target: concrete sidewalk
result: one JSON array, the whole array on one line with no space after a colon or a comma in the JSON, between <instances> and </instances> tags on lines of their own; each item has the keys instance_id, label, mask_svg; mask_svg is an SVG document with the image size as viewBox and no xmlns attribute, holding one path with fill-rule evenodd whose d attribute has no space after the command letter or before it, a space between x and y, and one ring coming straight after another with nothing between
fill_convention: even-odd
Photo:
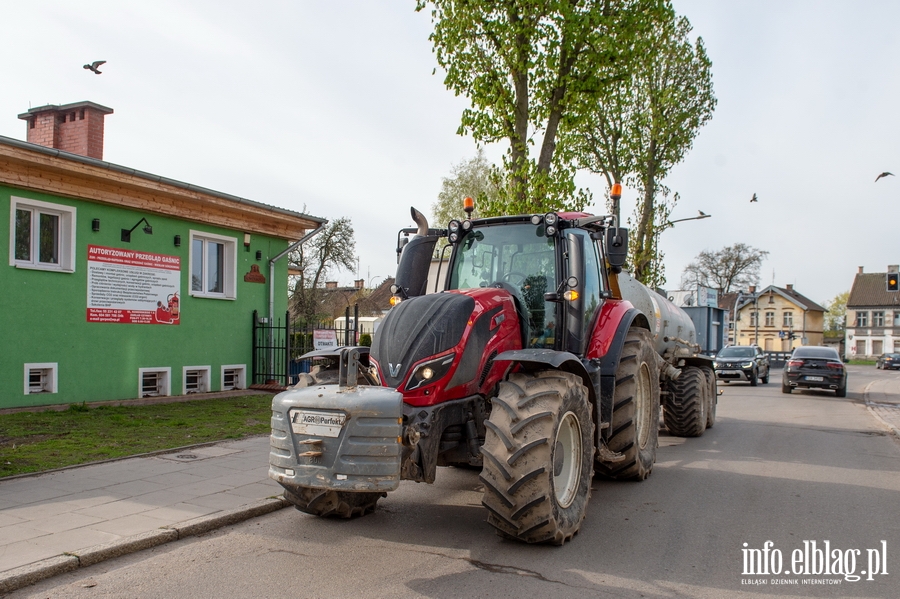
<instances>
[{"instance_id":1,"label":"concrete sidewalk","mask_svg":"<svg viewBox=\"0 0 900 599\"><path fill-rule=\"evenodd\" d=\"M281 497L282 488L268 477L269 437L265 436L184 449L175 452L138 457L67 469L39 475L0 480L0 595L48 577L117 556L193 535L279 509L288 505Z\"/></svg>"}]
</instances>

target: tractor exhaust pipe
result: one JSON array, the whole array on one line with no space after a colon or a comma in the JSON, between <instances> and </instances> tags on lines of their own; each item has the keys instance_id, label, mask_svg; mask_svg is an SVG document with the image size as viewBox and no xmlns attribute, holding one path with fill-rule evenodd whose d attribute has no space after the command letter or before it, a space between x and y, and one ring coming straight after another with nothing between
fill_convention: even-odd
<instances>
[{"instance_id":1,"label":"tractor exhaust pipe","mask_svg":"<svg viewBox=\"0 0 900 599\"><path fill-rule=\"evenodd\" d=\"M423 214L413 207L411 207L411 215L413 220L418 227L417 235L422 236L426 236L428 233L428 223L426 218Z\"/></svg>"}]
</instances>

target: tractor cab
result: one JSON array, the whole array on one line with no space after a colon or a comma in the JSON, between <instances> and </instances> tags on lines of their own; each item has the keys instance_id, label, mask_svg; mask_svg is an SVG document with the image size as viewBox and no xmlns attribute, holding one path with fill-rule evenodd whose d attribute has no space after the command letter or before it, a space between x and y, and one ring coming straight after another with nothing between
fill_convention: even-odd
<instances>
[{"instance_id":1,"label":"tractor cab","mask_svg":"<svg viewBox=\"0 0 900 599\"><path fill-rule=\"evenodd\" d=\"M431 234L417 237L402 249L395 290L400 300L425 294L428 266L438 237L445 236L451 248L444 291L462 291L483 288L502 288L514 297L519 316L523 348L547 349L584 355L603 298L612 297L606 265L617 266L618 246L606 252L606 246L621 242L625 229L607 229L605 217L596 217L583 213L549 213L544 215L521 215L459 221L453 219L445 230L425 229Z\"/></svg>"}]
</instances>

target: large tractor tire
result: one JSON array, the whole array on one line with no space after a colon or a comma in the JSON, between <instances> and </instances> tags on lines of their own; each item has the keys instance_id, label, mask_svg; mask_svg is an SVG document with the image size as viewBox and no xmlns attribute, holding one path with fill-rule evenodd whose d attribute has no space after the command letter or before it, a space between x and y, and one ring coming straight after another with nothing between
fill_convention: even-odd
<instances>
[{"instance_id":1,"label":"large tractor tire","mask_svg":"<svg viewBox=\"0 0 900 599\"><path fill-rule=\"evenodd\" d=\"M670 393L664 407L663 421L670 434L681 437L697 437L702 435L707 428L709 397L708 382L702 368L693 366L685 366L677 379L669 382Z\"/></svg>"},{"instance_id":2,"label":"large tractor tire","mask_svg":"<svg viewBox=\"0 0 900 599\"><path fill-rule=\"evenodd\" d=\"M707 415L706 428L708 429L713 427L715 423L718 395L714 370L707 368L703 369L703 370L707 383L708 394Z\"/></svg>"},{"instance_id":3,"label":"large tractor tire","mask_svg":"<svg viewBox=\"0 0 900 599\"><path fill-rule=\"evenodd\" d=\"M618 480L644 480L649 476L656 458L658 439L660 400L659 377L657 357L648 331L640 328L633 328L628 331L616 375L610 438L607 444L608 449L620 455L613 460L607 461L598 460L596 466L597 472Z\"/></svg>"},{"instance_id":4,"label":"large tractor tire","mask_svg":"<svg viewBox=\"0 0 900 599\"><path fill-rule=\"evenodd\" d=\"M351 492L305 487L298 487L292 490L285 489L284 498L300 511L322 517L351 518L368 514L374 511L378 500L387 494L382 492Z\"/></svg>"},{"instance_id":5,"label":"large tractor tire","mask_svg":"<svg viewBox=\"0 0 900 599\"><path fill-rule=\"evenodd\" d=\"M488 521L500 536L530 543L546 543L562 545L576 534L585 515L593 473L594 427L588 392L580 378L573 374L559 371L544 371L532 374L514 373L500 385L498 396L493 399L491 414L486 424L486 439L482 447L483 465L481 480L484 485L483 505L488 509Z\"/></svg>"}]
</instances>

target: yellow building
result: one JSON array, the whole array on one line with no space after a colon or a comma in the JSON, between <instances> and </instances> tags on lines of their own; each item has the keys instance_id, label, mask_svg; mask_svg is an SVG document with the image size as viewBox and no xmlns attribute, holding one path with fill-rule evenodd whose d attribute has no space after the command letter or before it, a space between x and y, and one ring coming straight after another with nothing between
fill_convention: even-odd
<instances>
[{"instance_id":1,"label":"yellow building","mask_svg":"<svg viewBox=\"0 0 900 599\"><path fill-rule=\"evenodd\" d=\"M779 352L787 352L802 345L824 345L824 315L826 309L794 290L790 284L783 288L770 286L758 292L752 286L748 294L742 294L737 304L734 332L737 345L759 345L764 351Z\"/></svg>"}]
</instances>

